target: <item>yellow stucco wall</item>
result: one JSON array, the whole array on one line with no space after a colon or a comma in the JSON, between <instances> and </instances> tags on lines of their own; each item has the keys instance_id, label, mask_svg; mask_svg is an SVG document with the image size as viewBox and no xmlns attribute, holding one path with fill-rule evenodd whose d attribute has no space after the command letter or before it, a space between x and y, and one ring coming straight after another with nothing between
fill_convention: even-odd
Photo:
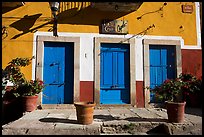
<instances>
[{"instance_id":1,"label":"yellow stucco wall","mask_svg":"<svg viewBox=\"0 0 204 137\"><path fill-rule=\"evenodd\" d=\"M163 11L157 12L153 12L159 10L163 6L164 2L145 2L140 6L138 10L127 14L115 12L104 12L90 7L90 2L65 2L60 5L61 6L60 13L58 20L58 32L98 33L99 33L99 25L102 19L108 18L122 20L128 20L129 34L137 34L153 24L155 25L155 28L150 29L146 35L169 36L181 36L184 40L184 45L196 45L197 43L196 20L195 3L191 2L167 2L167 5L163 7ZM52 31L52 23L46 24L47 22L51 20L51 13L50 8L48 2L26 2L25 5L10 11L2 14L2 25L7 27L8 36L6 37L2 36L2 68L4 68L11 59L18 57L32 57L33 47L33 36L35 31L42 31L47 32ZM194 10L192 14L182 13L181 4L186 4L193 5ZM31 78L31 65L22 70L27 78ZM21 19L25 16L30 16L30 19ZM32 17L40 17L33 21ZM137 17L142 16L142 18L138 20ZM180 28L181 25L184 28Z\"/></svg>"}]
</instances>

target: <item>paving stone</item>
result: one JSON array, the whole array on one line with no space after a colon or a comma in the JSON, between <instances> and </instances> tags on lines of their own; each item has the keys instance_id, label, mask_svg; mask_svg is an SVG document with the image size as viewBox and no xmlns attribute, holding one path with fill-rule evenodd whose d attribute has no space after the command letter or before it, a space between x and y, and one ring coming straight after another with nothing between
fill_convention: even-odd
<instances>
[{"instance_id":1,"label":"paving stone","mask_svg":"<svg viewBox=\"0 0 204 137\"><path fill-rule=\"evenodd\" d=\"M115 118L110 114L109 110L105 109L107 110L102 110L104 109L100 110L95 110L93 116L94 120L97 121L101 122L106 121L114 120Z\"/></svg>"},{"instance_id":2,"label":"paving stone","mask_svg":"<svg viewBox=\"0 0 204 137\"><path fill-rule=\"evenodd\" d=\"M168 117L166 110L165 112L164 109L158 108L155 109L154 108L148 109L146 109L154 113L159 116L161 117L158 117L158 118L162 117L161 118L167 119Z\"/></svg>"},{"instance_id":3,"label":"paving stone","mask_svg":"<svg viewBox=\"0 0 204 137\"><path fill-rule=\"evenodd\" d=\"M94 113L93 116L94 120L100 122L112 119L114 118L112 117L111 116L108 109L96 109L95 111L94 109Z\"/></svg>"},{"instance_id":4,"label":"paving stone","mask_svg":"<svg viewBox=\"0 0 204 137\"><path fill-rule=\"evenodd\" d=\"M89 125L86 125L84 126L86 131L89 135L98 135L102 132L101 131L102 122L93 121L93 123Z\"/></svg>"},{"instance_id":5,"label":"paving stone","mask_svg":"<svg viewBox=\"0 0 204 137\"><path fill-rule=\"evenodd\" d=\"M133 117L138 116L134 114L136 113L131 112L130 109L124 108L123 107L121 111L121 107L120 109L114 108L116 109L110 109L109 111L111 115L117 119L124 119L129 117Z\"/></svg>"},{"instance_id":6,"label":"paving stone","mask_svg":"<svg viewBox=\"0 0 204 137\"><path fill-rule=\"evenodd\" d=\"M12 123L5 126L3 127L6 128L10 128L19 129L23 129L34 128L34 127L38 128L53 129L54 129L54 127L53 123L45 123L35 120L36 121L32 120L18 120L14 122L12 122Z\"/></svg>"},{"instance_id":7,"label":"paving stone","mask_svg":"<svg viewBox=\"0 0 204 137\"><path fill-rule=\"evenodd\" d=\"M101 115L106 114L106 115L110 114L109 110L107 109L97 109L95 110L94 111L94 115Z\"/></svg>"},{"instance_id":8,"label":"paving stone","mask_svg":"<svg viewBox=\"0 0 204 137\"><path fill-rule=\"evenodd\" d=\"M92 124L88 125L77 124L76 109L66 109L38 110L31 112L27 113L19 119L8 124L2 125L2 135L64 135L101 135L110 134L117 135L128 134L138 135L142 134L146 135L148 131L163 123L170 125L171 129L175 135L179 134L186 135L202 135L202 117L201 109L194 109L199 112L193 112L189 111L185 114L185 118L184 123L168 123L161 120L165 120L165 109L157 109L135 108L118 108L98 109L94 110L94 119Z\"/></svg>"},{"instance_id":9,"label":"paving stone","mask_svg":"<svg viewBox=\"0 0 204 137\"><path fill-rule=\"evenodd\" d=\"M30 129L27 133L27 135L84 135L88 134L83 130L73 129L60 129L50 130L49 132L45 130L41 129L41 130Z\"/></svg>"},{"instance_id":10,"label":"paving stone","mask_svg":"<svg viewBox=\"0 0 204 137\"><path fill-rule=\"evenodd\" d=\"M69 119L73 120L77 120L77 116L76 111L74 111L69 115Z\"/></svg>"},{"instance_id":11,"label":"paving stone","mask_svg":"<svg viewBox=\"0 0 204 137\"><path fill-rule=\"evenodd\" d=\"M12 129L3 129L2 131L2 135L25 135L27 130L28 129L20 129L16 130Z\"/></svg>"},{"instance_id":12,"label":"paving stone","mask_svg":"<svg viewBox=\"0 0 204 137\"><path fill-rule=\"evenodd\" d=\"M114 126L123 125L131 123L130 122L126 120L110 120L112 121L107 121L103 122L103 126L109 126L116 125Z\"/></svg>"},{"instance_id":13,"label":"paving stone","mask_svg":"<svg viewBox=\"0 0 204 137\"><path fill-rule=\"evenodd\" d=\"M38 110L31 112L27 113L22 117L19 119L26 119L24 120L28 119L32 120L37 119L39 119L47 116L48 114L48 112L46 111L39 111Z\"/></svg>"},{"instance_id":14,"label":"paving stone","mask_svg":"<svg viewBox=\"0 0 204 137\"><path fill-rule=\"evenodd\" d=\"M125 108L114 108L109 110L110 114L125 114L136 115L134 113L129 110L131 109Z\"/></svg>"},{"instance_id":15,"label":"paving stone","mask_svg":"<svg viewBox=\"0 0 204 137\"><path fill-rule=\"evenodd\" d=\"M56 118L63 119L64 118L65 119L68 117L62 113L52 113L48 114L45 118L55 118L58 119Z\"/></svg>"},{"instance_id":16,"label":"paving stone","mask_svg":"<svg viewBox=\"0 0 204 137\"><path fill-rule=\"evenodd\" d=\"M201 124L202 122L202 116L197 116L189 114L185 114L185 119L189 119L188 120L193 122L191 123L193 123L196 124L194 123Z\"/></svg>"},{"instance_id":17,"label":"paving stone","mask_svg":"<svg viewBox=\"0 0 204 137\"><path fill-rule=\"evenodd\" d=\"M102 127L102 133L114 133L116 131L114 127Z\"/></svg>"},{"instance_id":18,"label":"paving stone","mask_svg":"<svg viewBox=\"0 0 204 137\"><path fill-rule=\"evenodd\" d=\"M99 135L131 135L133 134L127 133L102 133ZM137 135L145 135L145 132L144 134L142 133Z\"/></svg>"},{"instance_id":19,"label":"paving stone","mask_svg":"<svg viewBox=\"0 0 204 137\"><path fill-rule=\"evenodd\" d=\"M56 123L55 128L56 129L70 129L83 130L85 129L84 125L80 124L77 124L76 122L74 123Z\"/></svg>"},{"instance_id":20,"label":"paving stone","mask_svg":"<svg viewBox=\"0 0 204 137\"><path fill-rule=\"evenodd\" d=\"M146 109L140 108L136 108L131 110L138 115L143 118L159 118L159 116L151 112Z\"/></svg>"},{"instance_id":21,"label":"paving stone","mask_svg":"<svg viewBox=\"0 0 204 137\"><path fill-rule=\"evenodd\" d=\"M147 133L137 132L136 132L131 135L149 135Z\"/></svg>"}]
</instances>

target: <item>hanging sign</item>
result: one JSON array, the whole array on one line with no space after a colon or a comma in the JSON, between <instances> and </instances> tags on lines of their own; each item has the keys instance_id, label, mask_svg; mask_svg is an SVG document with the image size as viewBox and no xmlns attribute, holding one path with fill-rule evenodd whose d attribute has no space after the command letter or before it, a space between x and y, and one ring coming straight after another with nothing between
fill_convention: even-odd
<instances>
[{"instance_id":1,"label":"hanging sign","mask_svg":"<svg viewBox=\"0 0 204 137\"><path fill-rule=\"evenodd\" d=\"M193 5L182 5L182 12L185 13L192 13L193 11Z\"/></svg>"},{"instance_id":2,"label":"hanging sign","mask_svg":"<svg viewBox=\"0 0 204 137\"><path fill-rule=\"evenodd\" d=\"M127 34L128 32L128 21L126 20L115 20L109 21L111 20L107 21L109 20L104 20L102 24L101 31L101 33L108 34Z\"/></svg>"}]
</instances>

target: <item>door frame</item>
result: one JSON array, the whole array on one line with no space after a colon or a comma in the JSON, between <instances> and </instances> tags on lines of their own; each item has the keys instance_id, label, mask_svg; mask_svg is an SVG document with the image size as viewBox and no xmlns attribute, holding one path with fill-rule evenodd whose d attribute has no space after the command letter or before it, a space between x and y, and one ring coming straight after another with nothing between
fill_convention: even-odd
<instances>
[{"instance_id":1,"label":"door frame","mask_svg":"<svg viewBox=\"0 0 204 137\"><path fill-rule=\"evenodd\" d=\"M181 72L182 74L182 66L181 49L181 40L170 40L148 39L143 39L143 49L144 65L144 87L149 87L150 85L150 70L149 53L149 45L165 45L163 46L170 45L174 45L176 50L175 52L176 56L175 64L176 66L176 76L178 77ZM150 99L150 91L145 88L144 93L145 91L144 97L145 95L145 108L147 108L149 107Z\"/></svg>"},{"instance_id":2,"label":"door frame","mask_svg":"<svg viewBox=\"0 0 204 137\"><path fill-rule=\"evenodd\" d=\"M79 101L80 87L80 56L79 58L80 52L80 37L69 37L61 36L57 37L49 36L37 36L36 40L37 40L36 46L36 50L35 67L35 78L38 78L43 80L43 73L44 55L44 43L45 41L54 42L70 42L74 43L74 80L73 103ZM43 92L39 94L37 105L41 105L44 107L51 106L46 104L42 104L42 98ZM66 105L68 104L53 104L52 106Z\"/></svg>"},{"instance_id":3,"label":"door frame","mask_svg":"<svg viewBox=\"0 0 204 137\"><path fill-rule=\"evenodd\" d=\"M137 105L136 104L136 85L135 68L135 62L136 58L135 53L135 39L130 39L128 40L124 38L109 38L99 37L95 37L94 40L94 101L98 107L99 106L101 105L100 102L100 49L101 43L120 43L129 44L130 54L130 104L133 106Z\"/></svg>"}]
</instances>

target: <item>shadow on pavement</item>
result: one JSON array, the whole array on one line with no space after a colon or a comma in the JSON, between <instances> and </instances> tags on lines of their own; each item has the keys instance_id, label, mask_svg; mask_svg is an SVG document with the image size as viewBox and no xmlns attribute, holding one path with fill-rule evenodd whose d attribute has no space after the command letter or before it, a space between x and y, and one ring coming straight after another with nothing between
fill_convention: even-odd
<instances>
[{"instance_id":1,"label":"shadow on pavement","mask_svg":"<svg viewBox=\"0 0 204 137\"><path fill-rule=\"evenodd\" d=\"M54 122L65 123L78 124L77 120L73 120L60 118L53 118L49 117L51 118L43 118L38 120L41 122L52 122L53 123Z\"/></svg>"},{"instance_id":2,"label":"shadow on pavement","mask_svg":"<svg viewBox=\"0 0 204 137\"><path fill-rule=\"evenodd\" d=\"M200 107L201 108L196 107L198 108L188 107L186 107L185 109L185 113L188 114L189 114L202 117L202 108Z\"/></svg>"},{"instance_id":3,"label":"shadow on pavement","mask_svg":"<svg viewBox=\"0 0 204 137\"><path fill-rule=\"evenodd\" d=\"M126 118L122 119L119 117L114 117L110 115L94 115L94 117L93 115L94 119L102 119L100 120L105 121L120 120L126 120L132 122L145 122L143 121L152 122L168 122L168 120L167 119L157 118L145 118L131 117Z\"/></svg>"}]
</instances>

